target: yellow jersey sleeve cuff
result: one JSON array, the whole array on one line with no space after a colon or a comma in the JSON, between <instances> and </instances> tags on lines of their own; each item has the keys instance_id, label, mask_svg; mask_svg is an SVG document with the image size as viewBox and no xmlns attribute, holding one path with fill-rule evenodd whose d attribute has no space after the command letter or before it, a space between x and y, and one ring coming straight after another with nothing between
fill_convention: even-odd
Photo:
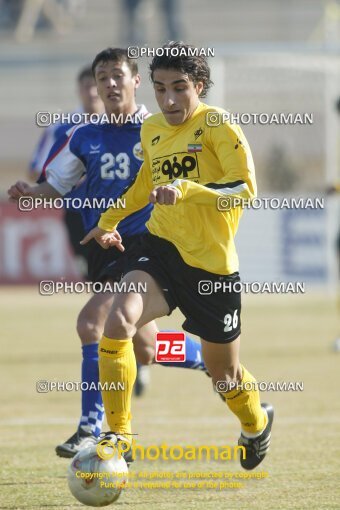
<instances>
[{"instance_id":1,"label":"yellow jersey sleeve cuff","mask_svg":"<svg viewBox=\"0 0 340 510\"><path fill-rule=\"evenodd\" d=\"M180 179L176 179L171 185L168 185L168 187L173 188L175 188L177 193L177 199L180 200L183 198L183 190L181 185L182 181Z\"/></svg>"}]
</instances>

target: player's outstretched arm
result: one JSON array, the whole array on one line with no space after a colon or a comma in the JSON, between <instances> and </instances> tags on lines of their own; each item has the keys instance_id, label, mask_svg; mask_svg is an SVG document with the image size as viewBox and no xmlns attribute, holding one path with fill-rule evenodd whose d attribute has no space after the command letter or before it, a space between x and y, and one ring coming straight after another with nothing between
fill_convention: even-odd
<instances>
[{"instance_id":1,"label":"player's outstretched arm","mask_svg":"<svg viewBox=\"0 0 340 510\"><path fill-rule=\"evenodd\" d=\"M220 163L223 174L223 176L213 182L199 183L183 179L177 179L171 184L179 190L181 200L200 205L217 207L218 201L222 198L232 206L241 205L243 201L251 201L256 195L256 185L254 164L250 149L241 129L239 126L232 126L222 123L219 127L213 128L208 132L207 141L214 151Z\"/></svg>"},{"instance_id":2,"label":"player's outstretched arm","mask_svg":"<svg viewBox=\"0 0 340 510\"><path fill-rule=\"evenodd\" d=\"M185 180L177 180L173 182L173 185L177 190L182 201L188 201L197 205L216 207L216 204L219 197L229 197L230 200L235 200L238 205L244 200L251 200L255 195L249 180L240 180L230 182L228 178L223 178L213 183L201 184Z\"/></svg>"},{"instance_id":3,"label":"player's outstretched arm","mask_svg":"<svg viewBox=\"0 0 340 510\"><path fill-rule=\"evenodd\" d=\"M111 246L116 246L116 248L123 252L125 249L122 243L122 239L118 231L116 230L109 232L98 227L94 227L80 242L81 246L86 244L94 238L102 248L107 249Z\"/></svg>"},{"instance_id":4,"label":"player's outstretched arm","mask_svg":"<svg viewBox=\"0 0 340 510\"><path fill-rule=\"evenodd\" d=\"M119 198L125 200L125 207L111 207L101 215L98 227L103 230L110 233L117 228L118 223L128 216L141 209L147 205L149 201L149 195L152 190L152 181L149 166L143 163L134 182Z\"/></svg>"},{"instance_id":5,"label":"player's outstretched arm","mask_svg":"<svg viewBox=\"0 0 340 510\"><path fill-rule=\"evenodd\" d=\"M92 229L83 239L79 244L85 245L94 238L102 248L107 249L112 246L116 246L116 248L123 252L125 249L122 243L122 240L120 235L116 229L110 232L98 226ZM174 205L178 196L178 191L171 186L162 186L154 189L149 196L149 201L154 204L158 203L161 205Z\"/></svg>"},{"instance_id":6,"label":"player's outstretched arm","mask_svg":"<svg viewBox=\"0 0 340 510\"><path fill-rule=\"evenodd\" d=\"M56 189L47 182L44 182L40 184L35 186L31 186L27 183L23 181L18 181L11 186L8 190L9 199L17 201L20 197L45 198L58 198L62 196Z\"/></svg>"}]
</instances>

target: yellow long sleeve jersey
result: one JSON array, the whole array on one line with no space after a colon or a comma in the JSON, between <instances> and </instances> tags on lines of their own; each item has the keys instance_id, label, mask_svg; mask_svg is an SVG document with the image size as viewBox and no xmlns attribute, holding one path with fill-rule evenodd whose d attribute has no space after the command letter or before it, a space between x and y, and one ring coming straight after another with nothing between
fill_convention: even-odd
<instances>
[{"instance_id":1,"label":"yellow long sleeve jersey","mask_svg":"<svg viewBox=\"0 0 340 510\"><path fill-rule=\"evenodd\" d=\"M163 114L157 114L150 117L144 122L141 132L141 139L144 156L144 162L133 185L121 196L125 198L126 208L111 208L101 215L99 227L108 231L114 230L122 219L148 204L150 192L157 186L171 184L179 190L179 198L174 206L156 204L149 220L146 225L150 233L165 239L174 244L187 264L216 274L227 275L238 270L238 260L234 240L242 210L240 206L221 212L218 208L218 197L234 197L250 199L256 195L256 186L254 164L249 146L240 127L223 122L215 126L207 126L207 114L215 112L220 119L225 110L200 103L190 118L181 125L173 126L167 123Z\"/></svg>"}]
</instances>

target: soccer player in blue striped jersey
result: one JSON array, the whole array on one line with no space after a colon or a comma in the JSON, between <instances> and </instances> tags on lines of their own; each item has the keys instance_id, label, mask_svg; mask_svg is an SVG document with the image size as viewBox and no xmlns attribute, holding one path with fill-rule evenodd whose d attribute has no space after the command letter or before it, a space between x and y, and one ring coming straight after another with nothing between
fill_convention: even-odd
<instances>
[{"instance_id":1,"label":"soccer player in blue striped jersey","mask_svg":"<svg viewBox=\"0 0 340 510\"><path fill-rule=\"evenodd\" d=\"M36 182L40 182L41 176L45 162L53 146L72 126L69 121L63 122L60 121L44 128L41 136L34 150L29 166L29 180ZM77 114L78 118L83 118L83 122L86 122L86 116L94 114L98 115L104 113L104 105L98 94L95 80L92 71L91 65L87 65L80 70L77 77L77 93L80 103L76 110L71 114ZM87 250L78 243L82 239L84 231L81 217L78 210L75 210L70 207L65 207L63 214L63 221L68 233L68 237L71 245L79 272L84 275L87 275Z\"/></svg>"},{"instance_id":2,"label":"soccer player in blue striped jersey","mask_svg":"<svg viewBox=\"0 0 340 510\"><path fill-rule=\"evenodd\" d=\"M121 124L108 123L88 124L70 128L63 138L59 139L54 146L44 166L45 181L34 187L20 182L10 188L9 193L12 198L17 199L22 196L54 198L67 195L76 198L115 200L134 183L143 159L140 141L141 118L148 116L146 107L136 105L135 94L140 82L136 61L128 58L126 50L109 48L96 56L92 66L99 94L103 101L107 115L123 116ZM98 383L98 343L102 335L105 322L113 301L112 293L94 294L80 313L78 319L77 330L82 342L83 357L82 374L82 381ZM76 433L63 444L59 445L56 450L58 455L65 457L73 457L79 449L94 441L101 431L104 412L100 391L82 391L82 415ZM94 281L119 279L124 269L124 261L129 252L124 255L116 248L105 250L94 241L89 245L89 278ZM138 235L146 231L145 223L150 217L152 205L148 204L125 219L120 225L119 231L127 248L132 247ZM135 336L136 358L140 363L149 364L154 360L154 341L158 330L155 322L150 322L138 330ZM186 335L186 362L179 365L187 368L204 369L200 345ZM81 210L85 229L89 230L96 225L104 208L85 208ZM83 174L87 176L79 186L74 188Z\"/></svg>"}]
</instances>

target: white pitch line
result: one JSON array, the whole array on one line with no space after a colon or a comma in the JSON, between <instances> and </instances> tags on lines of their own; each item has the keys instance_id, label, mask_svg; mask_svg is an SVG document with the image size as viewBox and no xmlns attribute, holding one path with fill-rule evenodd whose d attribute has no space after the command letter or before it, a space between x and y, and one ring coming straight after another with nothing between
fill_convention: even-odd
<instances>
[{"instance_id":1,"label":"white pitch line","mask_svg":"<svg viewBox=\"0 0 340 510\"><path fill-rule=\"evenodd\" d=\"M219 425L223 424L227 425L228 421L228 415L225 417L217 417L189 418L185 417L179 418L174 418L169 416L165 417L145 418L141 421L146 425L168 425L181 427L186 426L200 428L204 425ZM49 418L35 417L36 418L0 420L0 426L30 426L53 425L65 425L74 424L78 418L56 417ZM340 415L336 415L330 416L328 415L324 417L315 416L311 417L306 416L302 417L276 417L276 423L280 425L293 425L297 424L312 425L340 424Z\"/></svg>"},{"instance_id":2,"label":"white pitch line","mask_svg":"<svg viewBox=\"0 0 340 510\"><path fill-rule=\"evenodd\" d=\"M152 425L160 425L171 424L171 426L176 426L183 427L183 425L188 425L191 427L195 427L199 429L204 425L218 425L230 423L229 417L227 414L226 417L214 417L192 418L188 419L187 417L178 418L166 417L156 417L153 419L143 419L143 424ZM340 415L335 416L315 417L283 417L281 418L276 416L276 423L286 425L302 424L307 425L313 424L318 425L326 425L329 423L340 424Z\"/></svg>"},{"instance_id":3,"label":"white pitch line","mask_svg":"<svg viewBox=\"0 0 340 510\"><path fill-rule=\"evenodd\" d=\"M25 426L48 425L60 425L58 424L64 425L73 424L79 420L78 416L73 419L62 417L45 418L41 417L16 419L0 420L0 426Z\"/></svg>"}]
</instances>

